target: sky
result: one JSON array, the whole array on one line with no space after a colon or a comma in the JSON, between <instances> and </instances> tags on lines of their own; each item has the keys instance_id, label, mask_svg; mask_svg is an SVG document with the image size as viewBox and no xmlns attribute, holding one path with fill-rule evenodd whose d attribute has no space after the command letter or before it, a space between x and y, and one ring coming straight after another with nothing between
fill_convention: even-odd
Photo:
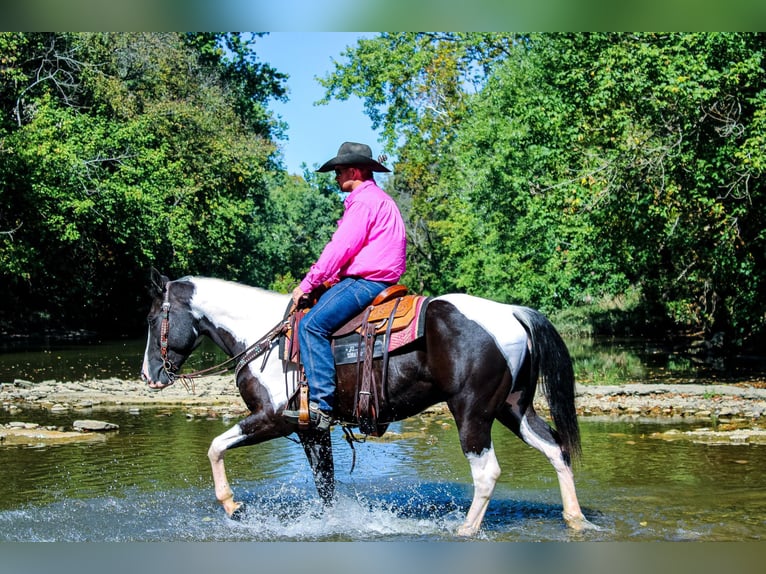
<instances>
[{"instance_id":1,"label":"sky","mask_svg":"<svg viewBox=\"0 0 766 574\"><path fill-rule=\"evenodd\" d=\"M324 89L315 78L325 76L334 69L333 59L340 61L345 48L356 44L357 39L366 35L353 32L272 32L256 40L255 47L259 60L290 76L287 82L289 99L287 103L271 102L268 107L288 124L286 141L281 142L285 167L290 174L303 174L302 163L313 169L335 156L341 144L347 140L369 144L375 157L382 153L382 147L378 141L380 135L372 129L370 119L364 114L362 99L354 97L344 101L333 101L326 105L317 106L313 104L324 96Z\"/></svg>"}]
</instances>

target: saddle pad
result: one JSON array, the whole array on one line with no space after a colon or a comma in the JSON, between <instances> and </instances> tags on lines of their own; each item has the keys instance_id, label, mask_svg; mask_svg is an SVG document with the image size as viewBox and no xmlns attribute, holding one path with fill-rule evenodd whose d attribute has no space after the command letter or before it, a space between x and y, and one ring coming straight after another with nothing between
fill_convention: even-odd
<instances>
[{"instance_id":1,"label":"saddle pad","mask_svg":"<svg viewBox=\"0 0 766 574\"><path fill-rule=\"evenodd\" d=\"M381 358L387 345L389 353L422 337L424 333L425 313L430 298L423 296L407 296L412 299L406 314L411 316L411 320L405 325L400 325L396 331L392 331L387 344L384 336L379 333L374 342L373 358ZM360 336L355 330L347 334L333 339L333 352L336 364L349 364L364 360L364 344L360 344ZM388 313L385 317L387 319L391 311L389 306Z\"/></svg>"},{"instance_id":2,"label":"saddle pad","mask_svg":"<svg viewBox=\"0 0 766 574\"><path fill-rule=\"evenodd\" d=\"M367 322L376 326L376 334L384 333L389 330L389 318L394 322L391 330L396 331L407 327L415 320L425 297L414 295L406 295L371 307L367 318ZM360 333L367 311L363 311L336 330L333 335L334 338L339 338L355 332ZM393 319L390 315L394 312Z\"/></svg>"}]
</instances>

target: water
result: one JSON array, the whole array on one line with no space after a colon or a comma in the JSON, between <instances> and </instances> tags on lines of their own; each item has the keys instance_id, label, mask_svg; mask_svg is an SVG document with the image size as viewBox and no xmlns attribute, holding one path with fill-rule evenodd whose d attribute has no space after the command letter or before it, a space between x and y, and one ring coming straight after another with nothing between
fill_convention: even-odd
<instances>
[{"instance_id":1,"label":"water","mask_svg":"<svg viewBox=\"0 0 766 574\"><path fill-rule=\"evenodd\" d=\"M356 445L356 467L351 474L352 454L339 429L334 429L339 501L334 508L322 512L301 447L285 438L228 452L227 468L237 499L247 503L249 511L242 522L229 521L215 500L206 452L211 439L230 425L219 419L188 418L182 411L143 410L140 415L111 411L101 416L121 426L102 443L0 448L0 541L115 542L202 541L451 541L471 501L470 472L459 448L455 429L447 417L415 418L392 426L391 438ZM561 519L561 504L554 472L545 459L502 428L494 429L495 448L503 470L479 539L493 541L722 541L761 540L766 536L766 451L758 445L702 445L685 441L667 442L650 436L667 428L658 423L590 421L582 421L584 460L577 469L578 494L586 516L603 530L578 533L568 530ZM62 424L61 417L40 411L27 411L13 418L48 424ZM10 418L0 410L0 423Z\"/></svg>"},{"instance_id":2,"label":"water","mask_svg":"<svg viewBox=\"0 0 766 574\"><path fill-rule=\"evenodd\" d=\"M693 358L668 348L662 342L643 339L575 339L566 341L573 359L577 381L582 383L603 384L617 384L627 382L738 382L755 378L766 379L766 357L742 357L726 362L701 363ZM0 340L0 383L20 379L33 382L48 380L71 381L114 377L125 379L135 379L141 367L145 344L143 340L98 341L87 343L53 343L42 345L28 345ZM205 339L186 362L185 370L189 371L221 363L226 357L210 340Z\"/></svg>"},{"instance_id":3,"label":"water","mask_svg":"<svg viewBox=\"0 0 766 574\"><path fill-rule=\"evenodd\" d=\"M89 343L52 343L41 346L20 344L0 343L0 382L11 382L16 379L34 382L40 382L45 380L72 381L109 378L135 379L140 371L146 340L121 340L119 341L97 341ZM209 340L205 340L186 363L191 371L201 364L215 364L225 359L225 355Z\"/></svg>"},{"instance_id":4,"label":"water","mask_svg":"<svg viewBox=\"0 0 766 574\"><path fill-rule=\"evenodd\" d=\"M210 441L234 422L188 416L180 409L143 409L139 414L117 411L54 414L37 408L13 413L0 409L0 424L15 420L68 427L75 418L98 418L119 424L120 430L99 443L55 445L0 446L0 541L188 542L392 541L453 541L473 495L470 474L450 416L418 417L391 426L384 439L356 445L356 467L351 474L352 454L339 429L334 430L338 504L322 513L302 447L286 439L234 450L226 456L228 474L238 500L248 503L248 513L240 523L228 520L214 497L207 452ZM576 468L577 491L586 516L602 530L577 533L567 529L561 517L561 502L554 471L545 459L499 425L494 430L494 445L503 471L478 539L490 541L752 541L766 538L766 457L765 446L729 444L711 446L684 441L666 442L651 435L670 428L661 422L596 420L581 419L584 459ZM140 363L144 342L132 341L41 349L6 349L0 356L0 383L21 379L33 381L119 377L134 380ZM724 375L701 371L689 361L634 343L622 345L571 345L579 380L597 382L651 382L665 379L722 382ZM193 356L192 369L220 361L219 350L205 344ZM732 370L732 380L764 375L761 362L755 371Z\"/></svg>"}]
</instances>

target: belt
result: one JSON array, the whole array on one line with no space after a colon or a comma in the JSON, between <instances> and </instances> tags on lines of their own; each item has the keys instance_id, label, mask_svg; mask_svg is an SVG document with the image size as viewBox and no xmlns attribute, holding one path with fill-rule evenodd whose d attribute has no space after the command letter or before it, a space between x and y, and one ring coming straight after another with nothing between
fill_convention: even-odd
<instances>
[{"instance_id":1,"label":"belt","mask_svg":"<svg viewBox=\"0 0 766 574\"><path fill-rule=\"evenodd\" d=\"M394 285L397 283L393 282L389 282L372 280L361 276L355 275L348 275L341 277L341 280L347 279L358 280L374 281L380 283L382 283L388 286Z\"/></svg>"}]
</instances>

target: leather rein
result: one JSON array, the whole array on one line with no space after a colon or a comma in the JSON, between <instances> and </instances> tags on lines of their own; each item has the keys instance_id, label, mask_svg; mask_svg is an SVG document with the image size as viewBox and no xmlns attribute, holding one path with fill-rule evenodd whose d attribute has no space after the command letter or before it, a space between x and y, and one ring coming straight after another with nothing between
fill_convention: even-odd
<instances>
[{"instance_id":1,"label":"leather rein","mask_svg":"<svg viewBox=\"0 0 766 574\"><path fill-rule=\"evenodd\" d=\"M271 348L274 341L287 330L289 323L289 317L276 325L264 336L241 352L214 366L189 373L178 374L178 369L168 357L169 318L171 306L169 300L169 290L166 289L162 306L162 320L160 328L160 353L163 363L163 371L167 377L169 382L167 386L174 384L179 379L188 391L194 392L194 380L202 377L223 374L234 369L236 378L241 370L250 362L264 353Z\"/></svg>"}]
</instances>

